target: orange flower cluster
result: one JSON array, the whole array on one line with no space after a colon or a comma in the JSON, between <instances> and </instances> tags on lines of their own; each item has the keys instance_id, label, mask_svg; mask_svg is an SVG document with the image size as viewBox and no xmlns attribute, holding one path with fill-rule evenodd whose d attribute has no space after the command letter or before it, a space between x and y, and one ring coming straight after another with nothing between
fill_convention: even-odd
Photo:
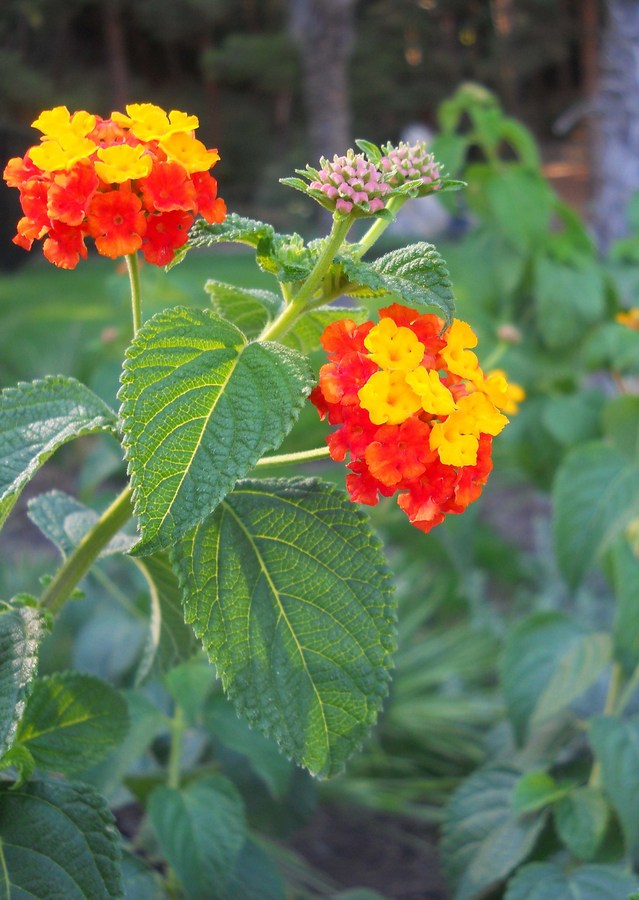
<instances>
[{"instance_id":1,"label":"orange flower cluster","mask_svg":"<svg viewBox=\"0 0 639 900\"><path fill-rule=\"evenodd\" d=\"M184 245L195 216L199 214L209 222L221 222L227 213L224 201L217 197L217 181L208 173L220 157L193 136L199 119L176 110L167 113L158 106L147 103L127 105L125 114L114 112L108 120L81 110L72 114L63 106L42 112L32 126L42 132L41 143L30 148L23 157L10 159L3 176L8 185L19 189L24 216L20 219L13 242L29 250L35 240L43 239L44 257L60 268L73 269L87 254L85 239L91 236L100 255L115 258L141 250L149 264L164 265L170 262L176 249Z\"/></svg>"},{"instance_id":2,"label":"orange flower cluster","mask_svg":"<svg viewBox=\"0 0 639 900\"><path fill-rule=\"evenodd\" d=\"M350 453L346 485L352 501L373 505L382 497L399 492L397 502L414 526L427 533L450 513L460 513L479 496L492 468L491 453L492 439L509 421L500 410L515 413L524 391L516 385L509 385L500 369L485 376L472 349L478 341L467 323L456 320L445 330L441 318L396 304L380 311L380 323L367 322L359 326L349 318L332 323L323 332L322 344L330 360L320 368L319 384L310 395L322 418L340 427L327 438L332 459L342 462Z\"/></svg>"}]
</instances>

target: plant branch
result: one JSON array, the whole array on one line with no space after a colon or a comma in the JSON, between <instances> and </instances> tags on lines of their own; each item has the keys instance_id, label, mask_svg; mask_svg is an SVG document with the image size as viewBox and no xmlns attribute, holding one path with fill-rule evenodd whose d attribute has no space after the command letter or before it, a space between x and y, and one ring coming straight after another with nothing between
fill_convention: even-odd
<instances>
[{"instance_id":1,"label":"plant branch","mask_svg":"<svg viewBox=\"0 0 639 900\"><path fill-rule=\"evenodd\" d=\"M130 285L133 327L133 335L136 335L142 323L142 310L138 258L136 252L125 256Z\"/></svg>"},{"instance_id":2,"label":"plant branch","mask_svg":"<svg viewBox=\"0 0 639 900\"><path fill-rule=\"evenodd\" d=\"M40 606L56 613L89 570L101 551L109 541L132 516L131 489L128 485L101 516L96 524L88 531L57 572L44 591L40 601Z\"/></svg>"},{"instance_id":3,"label":"plant branch","mask_svg":"<svg viewBox=\"0 0 639 900\"><path fill-rule=\"evenodd\" d=\"M330 452L328 446L324 446L310 450L270 456L264 457L257 462L255 466L280 465L292 464L330 457Z\"/></svg>"},{"instance_id":4,"label":"plant branch","mask_svg":"<svg viewBox=\"0 0 639 900\"><path fill-rule=\"evenodd\" d=\"M185 721L182 707L178 704L176 704L173 718L170 725L171 736L170 753L168 762L167 785L170 788L178 789L180 785L180 769L182 745L182 739L185 726Z\"/></svg>"},{"instance_id":5,"label":"plant branch","mask_svg":"<svg viewBox=\"0 0 639 900\"><path fill-rule=\"evenodd\" d=\"M361 258L379 238L383 232L387 229L394 219L390 220L381 217L376 219L354 248L356 257ZM391 197L386 206L386 210L392 213L394 217L408 199L399 195L395 195Z\"/></svg>"}]
</instances>

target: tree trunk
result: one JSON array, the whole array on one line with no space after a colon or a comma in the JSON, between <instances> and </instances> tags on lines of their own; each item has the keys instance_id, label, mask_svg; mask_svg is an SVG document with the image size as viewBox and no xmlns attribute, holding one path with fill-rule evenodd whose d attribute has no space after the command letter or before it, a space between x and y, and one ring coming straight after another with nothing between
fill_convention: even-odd
<instances>
[{"instance_id":1,"label":"tree trunk","mask_svg":"<svg viewBox=\"0 0 639 900\"><path fill-rule=\"evenodd\" d=\"M607 6L608 18L602 46L600 69L600 81L595 113L596 192L593 206L595 231L602 251L606 251L612 241L627 234L626 204L630 196L639 189L639 3L635 0L608 0Z\"/></svg>"},{"instance_id":2,"label":"tree trunk","mask_svg":"<svg viewBox=\"0 0 639 900\"><path fill-rule=\"evenodd\" d=\"M301 51L305 98L308 116L310 162L315 165L321 156L331 157L346 152L351 142L350 108L348 66L355 35L354 18L355 0L291 0L291 31Z\"/></svg>"}]
</instances>

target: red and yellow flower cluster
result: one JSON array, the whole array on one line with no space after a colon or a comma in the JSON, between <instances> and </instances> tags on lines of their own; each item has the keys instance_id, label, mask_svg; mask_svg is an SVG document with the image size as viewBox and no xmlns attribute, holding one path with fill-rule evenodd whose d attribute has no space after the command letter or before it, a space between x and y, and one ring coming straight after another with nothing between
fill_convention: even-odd
<instances>
[{"instance_id":1,"label":"red and yellow flower cluster","mask_svg":"<svg viewBox=\"0 0 639 900\"><path fill-rule=\"evenodd\" d=\"M340 427L327 438L332 459L343 462L349 452L347 487L352 500L374 506L380 498L399 492L397 502L412 524L426 533L442 521L447 513L460 513L479 496L492 468L491 453L492 438L509 422L503 412L515 413L524 391L517 385L509 385L500 369L484 375L473 350L478 340L468 324L457 319L445 330L441 318L396 304L381 310L379 324L370 321L360 325L347 318L327 326L321 339L330 361L320 368L319 384L310 395L322 418Z\"/></svg>"},{"instance_id":2,"label":"red and yellow flower cluster","mask_svg":"<svg viewBox=\"0 0 639 900\"><path fill-rule=\"evenodd\" d=\"M166 112L151 103L127 105L125 114L114 112L108 120L81 110L71 115L64 105L41 113L32 126L42 132L41 143L30 148L23 158L11 158L3 174L8 185L19 189L24 216L19 221L14 243L30 250L34 240L44 239L43 251L46 258L60 268L73 269L87 254L85 239L91 236L100 255L115 258L141 250L149 264L164 265L171 261L175 250L183 246L197 213L210 222L221 222L227 213L224 201L217 197L217 182L208 172L219 158L216 150L209 149L193 135L199 119L179 111Z\"/></svg>"}]
</instances>

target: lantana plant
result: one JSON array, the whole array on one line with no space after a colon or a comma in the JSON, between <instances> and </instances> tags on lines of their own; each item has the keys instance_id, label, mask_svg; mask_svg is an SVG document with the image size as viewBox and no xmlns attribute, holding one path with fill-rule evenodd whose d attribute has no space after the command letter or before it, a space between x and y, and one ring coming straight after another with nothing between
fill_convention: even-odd
<instances>
[{"instance_id":1,"label":"lantana plant","mask_svg":"<svg viewBox=\"0 0 639 900\"><path fill-rule=\"evenodd\" d=\"M16 828L43 860L26 864L24 854L6 850L3 869L11 885L35 895L43 878L63 878L44 863L65 855L50 847L52 831L63 819L69 832L92 836L84 848L85 896L119 896L119 847L105 802L86 785L51 777L51 773L73 774L102 757L125 736L129 724L123 699L111 686L78 673L37 677L38 646L62 608L102 553L126 553L145 576L154 602L150 634L157 636L167 582L181 589L185 621L201 642L239 716L277 742L283 753L322 778L339 772L373 725L387 691L396 633L393 595L384 555L362 506L393 495L411 523L425 533L478 498L491 470L491 446L524 395L500 370L483 372L474 349L478 341L470 325L454 318L454 295L445 264L434 246L420 242L367 261L363 258L407 200L455 188L423 145L376 146L368 142L283 181L333 213L329 236L306 244L299 235L281 235L268 224L227 213L210 170L220 157L196 139L197 117L142 102L104 119L84 111L46 110L33 122L42 139L5 167L5 181L19 190L23 211L14 242L28 250L38 241L52 264L71 270L87 257L87 240L101 256L126 259L131 285L132 335L122 367L119 413L75 379L56 375L2 391L0 402L0 521L4 522L27 483L59 446L86 434L106 433L118 439L128 466L128 484L100 516L87 509L71 538L60 539L70 500L76 515L81 504L59 492L36 498L33 519L63 551L63 560L38 597L23 595L4 601L0 618L0 837L7 842ZM175 266L191 248L236 241L254 248L258 266L274 278L274 290L250 290L211 279L207 284L212 308L174 307L144 319L136 256L155 266ZM166 785L152 792L147 808L159 842L188 896L230 896L225 880L197 894L192 869L169 846L166 808L181 808L180 738L184 723L175 723ZM274 454L309 401L335 429L325 445L290 454ZM348 466L345 491L302 472L305 463L328 456ZM229 790L220 775L202 785L209 800L229 811ZM300 478L261 478L263 465L299 464ZM242 852L243 840L222 846L230 873ZM329 356L316 377L308 357L320 344ZM72 731L66 730L70 708L85 710ZM351 226L364 218L362 237L348 241ZM162 653L158 637L151 641L151 656Z\"/></svg>"}]
</instances>

